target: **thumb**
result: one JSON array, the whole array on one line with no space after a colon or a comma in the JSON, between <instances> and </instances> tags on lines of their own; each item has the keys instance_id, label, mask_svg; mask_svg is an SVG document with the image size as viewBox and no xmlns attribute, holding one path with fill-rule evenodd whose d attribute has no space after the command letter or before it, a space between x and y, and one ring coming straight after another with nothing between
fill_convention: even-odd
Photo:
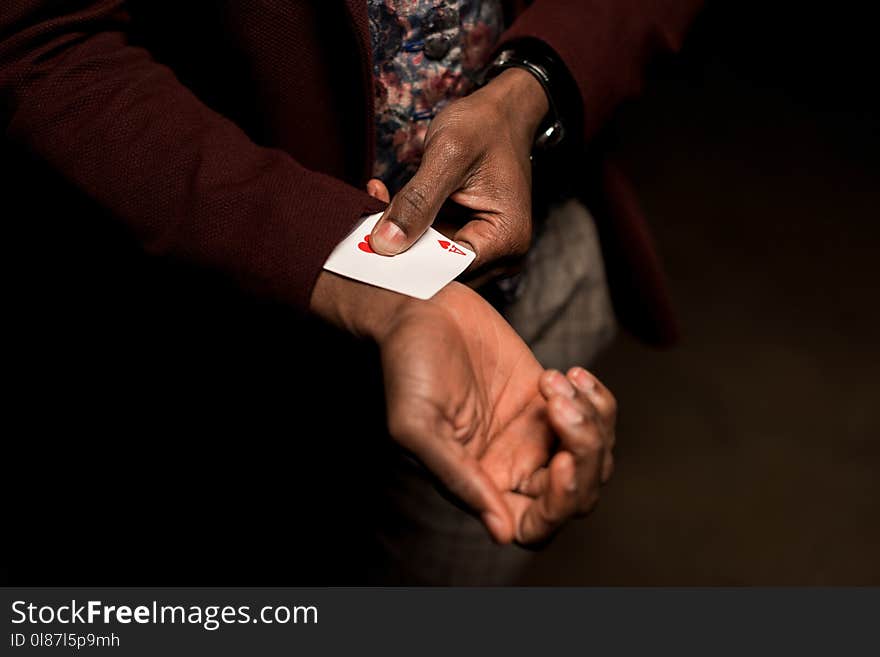
<instances>
[{"instance_id":1,"label":"thumb","mask_svg":"<svg viewBox=\"0 0 880 657\"><path fill-rule=\"evenodd\" d=\"M389 392L389 398L394 397L398 401L388 406L388 425L391 436L405 449L412 453L449 492L480 518L494 540L499 543L510 543L515 537L515 522L500 490L487 472L473 455L469 454L461 442L453 438L451 425L431 411L423 413L409 400L402 400Z\"/></svg>"},{"instance_id":2,"label":"thumb","mask_svg":"<svg viewBox=\"0 0 880 657\"><path fill-rule=\"evenodd\" d=\"M479 516L492 538L500 544L510 543L515 537L515 525L509 509L500 491L478 461L468 454L460 444L448 443L439 445L416 454L424 464L450 492Z\"/></svg>"},{"instance_id":3,"label":"thumb","mask_svg":"<svg viewBox=\"0 0 880 657\"><path fill-rule=\"evenodd\" d=\"M452 168L443 169L437 159L431 158L427 154L416 174L394 197L380 220L373 229L370 239L370 246L380 255L395 255L406 250L421 237L434 220L446 200L460 185L463 172Z\"/></svg>"}]
</instances>

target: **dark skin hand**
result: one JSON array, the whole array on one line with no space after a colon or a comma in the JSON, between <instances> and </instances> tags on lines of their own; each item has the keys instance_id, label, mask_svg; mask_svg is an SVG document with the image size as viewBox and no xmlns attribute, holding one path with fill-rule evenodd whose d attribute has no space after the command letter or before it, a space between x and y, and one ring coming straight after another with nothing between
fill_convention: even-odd
<instances>
[{"instance_id":1,"label":"dark skin hand","mask_svg":"<svg viewBox=\"0 0 880 657\"><path fill-rule=\"evenodd\" d=\"M474 291L454 282L428 301L419 301L322 271L312 297L312 309L323 318L358 335L375 339L380 347L385 385L389 431L393 439L420 459L444 486L481 517L493 539L502 544L514 541L526 544L544 541L571 517L589 511L597 500L600 485L611 473L616 410L613 397L593 376L578 368L564 377L557 372L545 372L525 344L501 316Z\"/></svg>"},{"instance_id":2,"label":"dark skin hand","mask_svg":"<svg viewBox=\"0 0 880 657\"><path fill-rule=\"evenodd\" d=\"M371 244L376 253L394 255L410 247L434 221L447 199L466 210L466 223L450 236L478 254L471 270L483 270L494 264L502 265L525 254L531 242L531 170L530 153L536 130L549 108L544 90L531 74L519 69L510 69L503 72L484 87L452 103L433 119L427 132L422 162L416 174L395 196L371 234ZM370 181L371 192L378 193L384 186L379 180Z\"/></svg>"}]
</instances>

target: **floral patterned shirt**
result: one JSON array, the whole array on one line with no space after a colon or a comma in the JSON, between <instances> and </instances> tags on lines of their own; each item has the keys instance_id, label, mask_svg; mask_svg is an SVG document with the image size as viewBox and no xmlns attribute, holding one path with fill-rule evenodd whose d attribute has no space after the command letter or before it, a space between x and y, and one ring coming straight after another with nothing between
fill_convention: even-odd
<instances>
[{"instance_id":1,"label":"floral patterned shirt","mask_svg":"<svg viewBox=\"0 0 880 657\"><path fill-rule=\"evenodd\" d=\"M368 0L375 86L376 148L374 176L383 180L393 195L416 172L421 158L426 131L430 120L450 101L467 94L473 88L478 71L485 65L495 46L502 29L501 0Z\"/></svg>"}]
</instances>

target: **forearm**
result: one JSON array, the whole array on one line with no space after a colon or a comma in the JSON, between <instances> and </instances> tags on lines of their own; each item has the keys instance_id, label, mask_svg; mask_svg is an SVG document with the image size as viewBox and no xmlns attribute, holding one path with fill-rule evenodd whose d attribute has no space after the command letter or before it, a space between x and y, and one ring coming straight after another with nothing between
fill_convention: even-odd
<instances>
[{"instance_id":1,"label":"forearm","mask_svg":"<svg viewBox=\"0 0 880 657\"><path fill-rule=\"evenodd\" d=\"M361 215L380 210L383 205L339 181L306 170L282 151L257 146L235 125L206 106L146 51L129 45L123 3L109 0L75 4L86 9L61 11L55 3L25 0L0 7L0 106L6 135L29 149L131 230L149 252L192 262L228 275L235 283L253 293L307 308L311 288L327 255Z\"/></svg>"}]
</instances>

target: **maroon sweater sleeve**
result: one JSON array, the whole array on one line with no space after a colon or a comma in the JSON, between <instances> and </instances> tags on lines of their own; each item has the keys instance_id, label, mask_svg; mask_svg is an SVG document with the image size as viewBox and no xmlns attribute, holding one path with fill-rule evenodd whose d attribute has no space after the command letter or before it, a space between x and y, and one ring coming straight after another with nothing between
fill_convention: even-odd
<instances>
[{"instance_id":1,"label":"maroon sweater sleeve","mask_svg":"<svg viewBox=\"0 0 880 657\"><path fill-rule=\"evenodd\" d=\"M128 44L126 31L129 19L121 0L81 0L62 4L51 0L3 0L0 10L0 118L8 138L21 143L133 230L148 252L187 260L225 273L246 290L306 308L312 287L328 254L362 215L383 206L359 191L335 179L306 170L283 151L258 147L235 125L205 106L165 67L156 62L147 51Z\"/></svg>"},{"instance_id":2,"label":"maroon sweater sleeve","mask_svg":"<svg viewBox=\"0 0 880 657\"><path fill-rule=\"evenodd\" d=\"M547 43L566 64L581 92L584 109L584 137L589 140L599 130L610 114L622 100L640 92L646 61L658 51L674 51L680 48L685 31L702 5L702 0L536 0L514 22L501 38L502 43L519 37L535 37Z\"/></svg>"}]
</instances>

